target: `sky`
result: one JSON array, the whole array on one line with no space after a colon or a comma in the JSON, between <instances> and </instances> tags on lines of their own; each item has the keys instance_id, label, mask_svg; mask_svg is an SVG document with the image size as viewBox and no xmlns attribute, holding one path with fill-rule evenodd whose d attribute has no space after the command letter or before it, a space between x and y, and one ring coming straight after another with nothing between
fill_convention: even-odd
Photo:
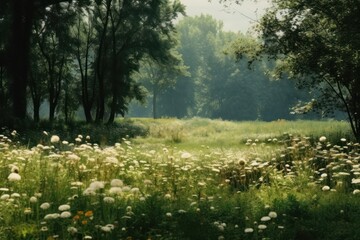
<instances>
[{"instance_id":1,"label":"sky","mask_svg":"<svg viewBox=\"0 0 360 240\"><path fill-rule=\"evenodd\" d=\"M266 8L270 6L270 3L266 0L258 0L257 4L252 1L246 1L240 5L232 4L229 8L224 7L224 4L220 4L218 0L212 0L210 3L209 0L180 0L186 7L186 12L188 16L194 16L202 14L207 14L211 15L216 19L223 21L225 31L232 31L236 32L239 31L246 34L250 27L254 24L254 20L258 20L264 12Z\"/></svg>"}]
</instances>

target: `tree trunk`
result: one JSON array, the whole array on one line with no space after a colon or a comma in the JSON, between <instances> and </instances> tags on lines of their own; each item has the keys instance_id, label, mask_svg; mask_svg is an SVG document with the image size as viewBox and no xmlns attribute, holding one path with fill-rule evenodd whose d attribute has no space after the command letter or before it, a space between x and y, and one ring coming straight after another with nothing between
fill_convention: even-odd
<instances>
[{"instance_id":1,"label":"tree trunk","mask_svg":"<svg viewBox=\"0 0 360 240\"><path fill-rule=\"evenodd\" d=\"M41 106L40 100L36 99L33 99L33 116L34 122L39 122L40 120L40 104Z\"/></svg>"},{"instance_id":2,"label":"tree trunk","mask_svg":"<svg viewBox=\"0 0 360 240\"><path fill-rule=\"evenodd\" d=\"M29 56L30 43L32 22L33 18L34 4L34 0L12 0L12 16L13 18L10 42L9 55L11 56L9 59L9 72L11 84L10 89L12 101L12 114L15 119L25 120L26 116L27 101L26 92L28 78Z\"/></svg>"},{"instance_id":3,"label":"tree trunk","mask_svg":"<svg viewBox=\"0 0 360 240\"><path fill-rule=\"evenodd\" d=\"M98 98L97 102L96 121L97 122L99 123L103 121L105 112L105 93L104 80L105 76L104 75L105 70L104 72L105 65L103 61L103 56L105 55L106 49L104 49L106 46L106 41L105 43L109 19L110 15L111 7L112 0L107 0L106 3L106 12L103 29L101 34L98 51L97 55L96 68L96 77L98 81Z\"/></svg>"},{"instance_id":4,"label":"tree trunk","mask_svg":"<svg viewBox=\"0 0 360 240\"><path fill-rule=\"evenodd\" d=\"M154 84L153 95L153 118L156 119L158 118L157 113L157 90L155 85Z\"/></svg>"}]
</instances>

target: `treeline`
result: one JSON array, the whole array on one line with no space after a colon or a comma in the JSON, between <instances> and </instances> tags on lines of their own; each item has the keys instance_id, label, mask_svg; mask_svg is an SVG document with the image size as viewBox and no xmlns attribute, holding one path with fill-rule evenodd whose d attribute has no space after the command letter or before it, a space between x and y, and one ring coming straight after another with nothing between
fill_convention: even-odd
<instances>
[{"instance_id":1,"label":"treeline","mask_svg":"<svg viewBox=\"0 0 360 240\"><path fill-rule=\"evenodd\" d=\"M35 0L18 1L1 0L0 7L0 111L2 124L31 119L39 122L41 105L46 102L49 107L48 118L51 122L55 119L73 120L78 109L82 108L87 122L113 122L117 114L124 115L127 110L127 106L132 99L143 100L145 96L145 91L133 77L133 73L139 70L141 59L146 58L161 63L178 61L171 53L177 41L175 34L174 20L180 14L184 13L184 7L179 1L157 0L136 1L128 0L119 1L115 0L81 0L77 1ZM26 112L32 109L30 116Z\"/></svg>"},{"instance_id":2,"label":"treeline","mask_svg":"<svg viewBox=\"0 0 360 240\"><path fill-rule=\"evenodd\" d=\"M300 115L294 115L293 107L299 104L307 102L313 97L306 91L298 89L294 82L289 80L284 76L278 79L271 76L271 70L276 64L270 61L264 61L253 63L249 69L248 59L236 60L233 53L238 41L252 49L256 47L256 39L239 33L223 31L222 22L208 15L203 15L194 17L186 17L176 25L179 36L178 54L183 58L182 74L172 77L169 82L169 75L160 74L159 66L142 67L138 78L150 93L146 107L138 104L132 104L130 114L134 116L175 117L181 118L195 116L233 120L263 120L267 121L281 119L312 118L321 116L316 114ZM158 80L154 82L154 76Z\"/></svg>"}]
</instances>

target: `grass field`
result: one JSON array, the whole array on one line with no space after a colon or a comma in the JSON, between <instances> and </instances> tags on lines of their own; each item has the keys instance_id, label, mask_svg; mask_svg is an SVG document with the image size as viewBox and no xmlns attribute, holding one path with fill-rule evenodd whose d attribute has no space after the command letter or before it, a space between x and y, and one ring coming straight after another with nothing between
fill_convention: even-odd
<instances>
[{"instance_id":1,"label":"grass field","mask_svg":"<svg viewBox=\"0 0 360 240\"><path fill-rule=\"evenodd\" d=\"M359 144L353 142L347 122L319 121L234 122L204 119L179 120L175 119L131 119L134 124L147 130L148 136L118 139L118 143L108 146L92 143L92 138L81 133L73 139L60 139L61 133L53 134L39 132L41 143L30 148L18 144L16 140L23 133L11 132L8 136L0 135L0 231L0 239L117 239L132 240L177 239L182 240L259 239L323 239L335 240L342 239L360 239L360 153Z\"/></svg>"}]
</instances>

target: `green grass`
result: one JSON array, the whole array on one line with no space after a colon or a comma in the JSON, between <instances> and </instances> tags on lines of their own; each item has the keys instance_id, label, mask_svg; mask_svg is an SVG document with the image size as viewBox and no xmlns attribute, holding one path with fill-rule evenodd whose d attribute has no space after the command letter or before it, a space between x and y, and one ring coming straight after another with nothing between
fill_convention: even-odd
<instances>
[{"instance_id":1,"label":"green grass","mask_svg":"<svg viewBox=\"0 0 360 240\"><path fill-rule=\"evenodd\" d=\"M120 139L116 132L100 134L100 130L92 131L109 139L118 139L118 144L92 143L93 136L86 140L86 133L79 131L84 137L65 139L66 134L58 130L59 141L38 131L41 142L33 147L19 144L17 139L24 137L21 132L0 137L0 239L38 239L42 240L55 239L132 239L191 240L246 239L250 240L271 239L280 240L317 239L346 239L355 240L360 238L360 197L358 184L360 172L360 146L352 141L347 124L343 122L286 121L272 122L234 122L204 119L177 120L173 119L133 119L131 123L146 130L148 136ZM320 136L326 136L326 140L319 141ZM21 176L20 180L13 177Z\"/></svg>"}]
</instances>

